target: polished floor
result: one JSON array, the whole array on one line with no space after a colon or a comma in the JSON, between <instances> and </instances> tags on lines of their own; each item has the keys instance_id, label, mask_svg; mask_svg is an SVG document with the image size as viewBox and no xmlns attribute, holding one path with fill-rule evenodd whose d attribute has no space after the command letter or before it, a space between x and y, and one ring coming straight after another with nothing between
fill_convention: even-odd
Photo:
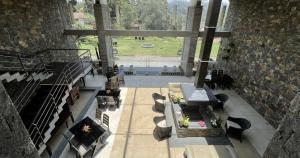
<instances>
[{"instance_id":1,"label":"polished floor","mask_svg":"<svg viewBox=\"0 0 300 158\"><path fill-rule=\"evenodd\" d=\"M94 158L124 158L147 157L151 158L160 157L182 158L183 156L184 147L170 147L168 140L159 141L153 136L153 132L155 125L152 119L156 116L161 116L162 114L152 111L153 101L151 95L154 92L160 93L167 96L168 91L167 87L169 82L193 82L193 78L188 78L180 76L126 76L125 79L126 84L122 87L122 91L121 95L122 101L121 105L119 109L109 110L105 111L110 117L110 123L112 134L108 140L108 144L103 148L95 152ZM252 123L252 127L244 134L242 143L234 139L230 139L237 153L240 158L251 158L262 157L262 155L275 132L275 129L268 124L251 106L232 90L218 90L213 93L224 93L228 94L230 98L225 107L225 112L218 112L224 120L229 115L247 118ZM85 78L87 87L103 87L106 77L97 75L93 79L92 75ZM85 115L95 119L95 109L97 104L96 100L93 100L90 107ZM67 144L60 156L62 158L75 156L69 149ZM73 110L80 114L80 108ZM81 100L77 103L83 103Z\"/></svg>"}]
</instances>

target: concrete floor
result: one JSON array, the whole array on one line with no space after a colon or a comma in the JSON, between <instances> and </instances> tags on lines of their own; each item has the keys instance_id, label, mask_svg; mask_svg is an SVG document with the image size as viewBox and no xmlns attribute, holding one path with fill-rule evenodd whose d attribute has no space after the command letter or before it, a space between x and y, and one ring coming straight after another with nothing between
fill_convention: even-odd
<instances>
[{"instance_id":1,"label":"concrete floor","mask_svg":"<svg viewBox=\"0 0 300 158\"><path fill-rule=\"evenodd\" d=\"M189 78L180 76L125 76L125 84L122 88L121 96L123 99L120 108L114 111L105 111L110 117L110 123L112 134L108 140L108 145L99 151L95 153L94 157L105 158L126 157L130 158L139 157L183 157L183 152L184 148L169 148L167 140L161 141L157 141L153 135L153 130L155 126L152 117L162 115L152 111L152 107L153 103L151 95L154 92L158 92L167 95L169 89L165 88L159 89L162 87L168 87L168 82L193 82L193 78ZM228 115L248 118L247 119L253 124L251 128L245 132L242 143L234 139L230 139L237 153L240 158L250 158L260 157L265 150L275 131L275 129L270 126L266 120L262 117L245 101L233 91L227 90L218 90L213 93L225 93L229 95L230 99L225 105L225 112L219 112L221 117L225 119ZM89 75L85 77L87 87L104 87L105 77L97 75L94 78ZM95 109L97 104L96 99L86 115L95 118ZM60 157L71 157L75 154L69 153L68 144ZM74 110L79 111L80 109Z\"/></svg>"}]
</instances>

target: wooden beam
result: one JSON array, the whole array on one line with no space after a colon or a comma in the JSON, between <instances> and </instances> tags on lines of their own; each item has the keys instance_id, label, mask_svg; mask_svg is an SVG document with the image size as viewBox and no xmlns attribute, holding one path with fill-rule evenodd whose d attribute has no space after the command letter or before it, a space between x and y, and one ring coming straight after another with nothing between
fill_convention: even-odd
<instances>
[{"instance_id":1,"label":"wooden beam","mask_svg":"<svg viewBox=\"0 0 300 158\"><path fill-rule=\"evenodd\" d=\"M165 37L188 37L193 36L198 33L197 32L185 31L176 31L158 30L145 31L137 30L105 30L105 34L107 35L114 36L148 36Z\"/></svg>"},{"instance_id":2,"label":"wooden beam","mask_svg":"<svg viewBox=\"0 0 300 158\"><path fill-rule=\"evenodd\" d=\"M194 36L197 32L187 31L177 31L157 30L147 31L135 30L105 30L104 33L108 36L147 36L166 37L190 37ZM69 35L86 36L93 35L91 36L96 36L97 34L97 30L64 30L64 35ZM216 32L215 37L228 37L232 34L230 32L224 31L222 32ZM198 33L198 37L203 37L204 31L203 31L198 32Z\"/></svg>"},{"instance_id":3,"label":"wooden beam","mask_svg":"<svg viewBox=\"0 0 300 158\"><path fill-rule=\"evenodd\" d=\"M91 35L93 36L97 36L97 30L64 30L64 33L62 34L67 35L72 35L83 36L87 36Z\"/></svg>"},{"instance_id":4,"label":"wooden beam","mask_svg":"<svg viewBox=\"0 0 300 158\"><path fill-rule=\"evenodd\" d=\"M218 31L217 33L216 31L214 37L226 37L224 38L229 37L231 36L231 32L225 31ZM200 31L202 32L199 32L198 37L203 37L204 35L204 31Z\"/></svg>"},{"instance_id":5,"label":"wooden beam","mask_svg":"<svg viewBox=\"0 0 300 158\"><path fill-rule=\"evenodd\" d=\"M216 33L216 28L220 9L222 0L210 0L208 8L206 21L205 25L204 30L201 47L200 51L199 62L196 73L195 78L194 86L197 88L203 88L205 79L207 73L208 63L210 56L214 38Z\"/></svg>"}]
</instances>

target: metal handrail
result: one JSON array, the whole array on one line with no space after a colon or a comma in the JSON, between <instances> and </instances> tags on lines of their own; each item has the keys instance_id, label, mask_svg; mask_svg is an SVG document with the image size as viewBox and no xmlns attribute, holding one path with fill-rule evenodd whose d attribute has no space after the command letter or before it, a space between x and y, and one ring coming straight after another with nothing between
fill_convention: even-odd
<instances>
[{"instance_id":1,"label":"metal handrail","mask_svg":"<svg viewBox=\"0 0 300 158\"><path fill-rule=\"evenodd\" d=\"M85 69L80 69L78 68L83 68L83 63L86 62L90 62L91 60L91 55L90 50L86 49L53 49L56 50L85 50L84 54L79 55L79 59L78 59L73 63L74 62L69 63L64 67L59 76L52 87L48 95L44 101L42 105L37 114L33 120L32 124L29 126L28 130L31 136L34 143L37 144L40 136L36 134L35 135L34 126L35 124L40 133L41 132L45 129L48 124L46 124L55 111L53 111L58 109L58 105L57 105L61 100L63 95L66 91L67 89L69 92L69 87L65 87L71 83L68 81L73 81L74 77L77 77L74 75L78 75L79 72L83 73ZM85 55L88 55L90 60L87 60Z\"/></svg>"},{"instance_id":2,"label":"metal handrail","mask_svg":"<svg viewBox=\"0 0 300 158\"><path fill-rule=\"evenodd\" d=\"M51 94L53 99L51 100L55 102L54 103L55 107L51 109L52 108L47 108L47 106L45 110L43 110L43 114L40 116L43 116L45 111L46 111L45 115L48 116L50 111L50 117L49 115L45 121L45 119L44 117L40 123L39 119L38 122L35 124L39 124L43 125L39 128L43 131L47 125L47 124L44 123L44 121L48 122L55 109L57 109L56 100L60 101L60 100L62 96L62 94L66 91L61 91L63 87L62 85L57 85L60 86L56 88L55 91L56 91L56 95L55 96ZM52 104L54 102L50 102L48 103L47 104L47 105ZM39 135L35 135L33 139L35 141L36 136L37 136ZM39 139L38 137L37 142ZM77 64L76 62L75 64ZM68 67L67 65L66 67Z\"/></svg>"},{"instance_id":3,"label":"metal handrail","mask_svg":"<svg viewBox=\"0 0 300 158\"><path fill-rule=\"evenodd\" d=\"M19 112L21 111L23 107L21 106L23 105L25 106L29 101L31 97L34 93L37 87L40 85L41 81L39 80L35 80L35 77L41 73L49 73L48 69L47 71L44 64L42 63L40 63L34 67L33 70L33 72L37 73L35 75L31 74L31 78L30 80L23 90L14 101L14 104Z\"/></svg>"},{"instance_id":4,"label":"metal handrail","mask_svg":"<svg viewBox=\"0 0 300 158\"><path fill-rule=\"evenodd\" d=\"M46 73L50 72L46 69L46 66L42 60L41 58L19 52L10 51L8 50L4 50L0 49L0 56L2 61L0 61L0 62L5 63L13 63L12 66L2 66L2 68L6 68L10 69L6 71L21 71L25 72L28 76L24 79L27 80L31 77L33 78L26 84L21 93L19 93L17 97L13 101L14 104L19 112L21 111L22 107L22 105L26 105L35 91L38 86L39 86L40 82L39 80L35 81L35 75L28 73L31 72L36 72L36 75L39 75L41 73ZM12 93L12 98L15 98L16 93L14 93L13 95ZM3 59L7 59L8 60L3 60ZM18 64L20 65L15 65Z\"/></svg>"}]
</instances>

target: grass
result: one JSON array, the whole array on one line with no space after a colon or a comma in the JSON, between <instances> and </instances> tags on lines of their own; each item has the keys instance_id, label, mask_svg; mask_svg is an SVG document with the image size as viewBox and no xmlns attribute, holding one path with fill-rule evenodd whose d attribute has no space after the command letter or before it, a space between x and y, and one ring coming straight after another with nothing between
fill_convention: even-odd
<instances>
[{"instance_id":1,"label":"grass","mask_svg":"<svg viewBox=\"0 0 300 158\"><path fill-rule=\"evenodd\" d=\"M118 52L117 56L155 56L170 57L179 56L178 51L182 49L183 43L183 38L179 37L175 38L169 37L162 38L156 37L145 37L145 41L139 40L135 40L134 37L118 37L113 40L117 42L117 47L114 47ZM95 55L95 49L98 40L97 37L90 36L86 38L84 42L80 42L79 48L86 49L90 49L94 57ZM219 43L217 39L213 44L211 56L212 58L216 58L219 48ZM199 57L201 44L201 41L199 40L197 45L196 52L196 57ZM140 45L144 43L150 43L154 45L154 47L152 48L144 48Z\"/></svg>"},{"instance_id":2,"label":"grass","mask_svg":"<svg viewBox=\"0 0 300 158\"><path fill-rule=\"evenodd\" d=\"M136 55L143 56L149 55L158 56L162 56L166 57L171 56L178 56L178 51L181 49L183 40L179 38L167 38L149 37L145 37L145 40L136 40L132 37L129 37L125 38L118 38L116 41L118 42L118 46L116 48L118 51L118 55L121 56L132 56ZM152 48L144 48L141 46L143 43L152 44L155 46Z\"/></svg>"}]
</instances>

